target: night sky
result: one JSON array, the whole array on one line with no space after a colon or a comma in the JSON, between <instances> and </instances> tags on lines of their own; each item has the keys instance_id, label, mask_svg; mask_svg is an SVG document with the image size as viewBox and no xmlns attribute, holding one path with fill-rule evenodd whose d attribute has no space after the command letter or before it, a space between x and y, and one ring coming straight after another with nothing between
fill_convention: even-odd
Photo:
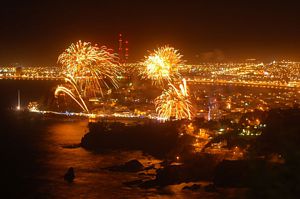
<instances>
[{"instance_id":1,"label":"night sky","mask_svg":"<svg viewBox=\"0 0 300 199\"><path fill-rule=\"evenodd\" d=\"M295 1L288 1L222 0L193 0L159 0L122 0L100 0L96 1L88 0L59 0L40 1L26 0L20 1L12 0L6 1L2 0L0 7L0 66L15 63L23 65L55 65L57 57L66 47L80 39L116 48L118 33L122 33L128 38L130 45L130 61L141 60L146 52L161 45L169 44L179 49L186 59L191 63L199 61L236 61L248 58L256 58L268 61L275 59L291 59L300 61L300 4Z\"/></svg>"}]
</instances>

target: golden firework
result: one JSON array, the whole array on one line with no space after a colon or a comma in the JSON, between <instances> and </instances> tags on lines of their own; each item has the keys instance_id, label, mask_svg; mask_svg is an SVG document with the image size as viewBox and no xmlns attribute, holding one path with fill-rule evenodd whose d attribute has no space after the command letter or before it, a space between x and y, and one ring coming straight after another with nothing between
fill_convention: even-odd
<instances>
[{"instance_id":1,"label":"golden firework","mask_svg":"<svg viewBox=\"0 0 300 199\"><path fill-rule=\"evenodd\" d=\"M142 64L144 67L141 72L141 74L143 78L152 80L153 84L159 85L163 85L165 82L169 83L173 81L175 78L179 78L180 76L178 69L178 67L184 64L184 61L182 60L182 56L177 50L172 47L166 46L164 46L150 53L150 55L146 56L144 62L143 60Z\"/></svg>"},{"instance_id":2,"label":"golden firework","mask_svg":"<svg viewBox=\"0 0 300 199\"><path fill-rule=\"evenodd\" d=\"M107 47L103 46L99 48L97 45L93 45L89 42L85 42L79 41L75 44L71 44L71 46L64 51L58 58L58 62L63 66L65 70L65 74L73 77L79 86L79 89L84 97L91 96L95 96L99 93L103 94L103 85L107 90L111 87L118 88L118 83L117 78L120 74L120 68L118 62L118 58L115 54L110 52L110 51Z\"/></svg>"},{"instance_id":3,"label":"golden firework","mask_svg":"<svg viewBox=\"0 0 300 199\"><path fill-rule=\"evenodd\" d=\"M55 96L57 96L61 93L65 93L75 101L81 108L84 112L89 113L89 110L85 102L84 98L95 97L99 93L103 94L103 86L107 89L111 88L112 86L116 88L118 87L118 83L117 78L120 74L120 70L117 56L104 46L100 47L100 48L96 45L93 46L90 42L85 42L79 41L75 44L71 44L71 46L64 51L58 58L58 62L63 66L66 85L61 85L56 88L55 92Z\"/></svg>"},{"instance_id":4,"label":"golden firework","mask_svg":"<svg viewBox=\"0 0 300 199\"><path fill-rule=\"evenodd\" d=\"M163 118L168 119L172 117L174 117L177 119L191 119L192 117L192 103L191 103L185 79L184 78L182 84L180 84L179 89L174 86L173 84L168 84L170 85L169 89L163 91L162 95L156 98L155 101L156 110L160 118Z\"/></svg>"}]
</instances>

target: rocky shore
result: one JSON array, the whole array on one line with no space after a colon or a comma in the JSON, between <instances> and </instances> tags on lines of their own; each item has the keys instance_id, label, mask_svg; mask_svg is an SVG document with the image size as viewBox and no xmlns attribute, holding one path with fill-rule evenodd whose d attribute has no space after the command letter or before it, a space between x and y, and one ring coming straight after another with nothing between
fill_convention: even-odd
<instances>
[{"instance_id":1,"label":"rocky shore","mask_svg":"<svg viewBox=\"0 0 300 199\"><path fill-rule=\"evenodd\" d=\"M282 110L275 109L269 112L265 122L266 126L261 135L248 144L247 149L247 154L241 159L231 160L225 159L222 155L199 152L195 153L192 147L194 139L190 135L180 132L181 122L151 123L133 126L129 126L119 123L107 123L105 122L93 123L89 125L90 132L83 137L80 145L86 149L99 152L103 152L111 150L139 150L158 159L162 160L159 167L151 166L146 167L136 160L130 161L121 165L113 166L107 169L113 172L136 172L139 174L148 175L146 169L155 171L147 178L140 178L123 184L127 186L134 186L147 189L156 188L158 189L172 185L177 185L183 183L195 183L181 188L186 191L202 191L218 193L222 189L239 189L247 191L247 197L252 198L282 198L286 196L289 198L299 198L300 193L299 184L299 138L299 121L300 109ZM201 181L209 182L206 186L198 185ZM232 134L231 136L235 136L240 139L246 139L240 136Z\"/></svg>"},{"instance_id":2,"label":"rocky shore","mask_svg":"<svg viewBox=\"0 0 300 199\"><path fill-rule=\"evenodd\" d=\"M185 134L181 136L179 130L180 122L169 122L161 124L159 123L149 123L141 125L127 126L125 124L117 122L109 123L103 122L89 123L89 132L81 139L81 146L89 150L100 152L112 150L139 150L143 152L159 159L169 159L181 154L190 149L191 144L194 139L190 136Z\"/></svg>"}]
</instances>

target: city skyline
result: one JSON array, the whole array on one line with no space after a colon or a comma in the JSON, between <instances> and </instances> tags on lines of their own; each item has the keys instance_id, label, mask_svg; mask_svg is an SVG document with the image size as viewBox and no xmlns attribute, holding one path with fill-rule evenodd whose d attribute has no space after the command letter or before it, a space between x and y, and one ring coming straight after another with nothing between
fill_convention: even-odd
<instances>
[{"instance_id":1,"label":"city skyline","mask_svg":"<svg viewBox=\"0 0 300 199\"><path fill-rule=\"evenodd\" d=\"M297 15L297 3L291 1L285 2L264 1L256 3L252 1L243 2L233 1L226 2L210 1L190 1L186 2L180 1L161 1L142 2L134 1L128 2L122 1L102 2L90 1L86 3L66 1L62 2L57 1L45 2L29 1L23 2L11 1L4 2L0 10L2 29L0 33L1 48L0 53L0 65L6 65L17 62L26 65L56 65L56 57L69 45L81 39L116 49L118 45L118 34L122 33L129 39L130 55L129 61L139 61L147 51L162 45L169 44L181 50L180 51L190 63L196 63L202 61L236 61L254 58L267 61L285 59L300 61L300 52L299 48L300 40L297 36L300 32L299 19Z\"/></svg>"}]
</instances>

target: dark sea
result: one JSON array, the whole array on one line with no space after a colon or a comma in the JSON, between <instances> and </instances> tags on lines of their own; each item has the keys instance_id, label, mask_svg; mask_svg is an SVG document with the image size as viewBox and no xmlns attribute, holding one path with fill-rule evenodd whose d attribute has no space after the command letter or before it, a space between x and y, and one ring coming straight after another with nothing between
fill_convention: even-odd
<instances>
[{"instance_id":1,"label":"dark sea","mask_svg":"<svg viewBox=\"0 0 300 199\"><path fill-rule=\"evenodd\" d=\"M59 82L41 81L0 80L1 101L0 110L1 119L0 122L0 155L1 163L0 178L1 184L0 188L1 192L1 198L83 198L87 199L92 198L217 198L216 194L202 191L195 193L181 190L185 184L171 186L161 189L141 189L137 187L128 187L123 184L124 182L142 179L148 179L149 176L136 173L112 172L102 168L124 163L133 159L137 159L146 166L153 163L158 163L159 161L150 156L144 155L138 151L114 151L100 154L91 152L79 147L71 148L67 146L79 143L83 135L88 132L88 122L85 118L80 119L70 118L45 118L38 115L14 111L17 104L17 91L21 90L21 104L24 108L30 101L50 101L53 96L53 90ZM74 183L68 183L62 178L69 167L74 167L76 177Z\"/></svg>"}]
</instances>

